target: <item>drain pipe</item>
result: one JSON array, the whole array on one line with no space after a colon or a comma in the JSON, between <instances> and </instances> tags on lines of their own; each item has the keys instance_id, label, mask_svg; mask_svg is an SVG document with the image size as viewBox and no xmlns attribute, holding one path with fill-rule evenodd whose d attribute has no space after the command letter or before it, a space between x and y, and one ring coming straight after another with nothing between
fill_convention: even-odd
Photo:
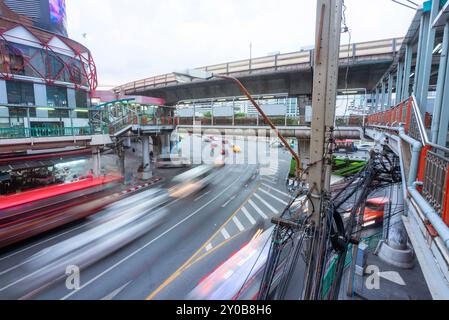
<instances>
[{"instance_id":1,"label":"drain pipe","mask_svg":"<svg viewBox=\"0 0 449 320\"><path fill-rule=\"evenodd\" d=\"M432 206L426 201L421 194L416 188L416 181L422 144L418 141L406 135L403 128L399 128L399 134L402 139L407 142L412 146L412 159L411 163L407 189L410 195L416 202L422 211L422 212L432 225L434 229L438 232L439 236L445 245L448 250L449 248L449 228L442 220L438 214Z\"/></svg>"},{"instance_id":2,"label":"drain pipe","mask_svg":"<svg viewBox=\"0 0 449 320\"><path fill-rule=\"evenodd\" d=\"M413 186L413 185L417 178L421 151L423 146L422 143L406 135L403 127L399 127L401 128L398 128L399 136L400 138L412 146L412 157L409 172L408 182L407 187Z\"/></svg>"}]
</instances>

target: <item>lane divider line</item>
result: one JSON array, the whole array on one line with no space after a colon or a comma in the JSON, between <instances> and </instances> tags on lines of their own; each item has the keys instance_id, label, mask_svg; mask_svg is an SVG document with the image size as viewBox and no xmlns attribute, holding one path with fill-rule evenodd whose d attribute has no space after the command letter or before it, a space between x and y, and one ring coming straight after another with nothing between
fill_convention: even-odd
<instances>
[{"instance_id":1,"label":"lane divider line","mask_svg":"<svg viewBox=\"0 0 449 320\"><path fill-rule=\"evenodd\" d=\"M180 275L192 265L192 261L202 252L209 243L211 243L214 238L219 234L221 229L231 220L250 199L257 190L259 186L258 184L255 189L235 212L220 226L217 230L198 250L182 265L168 278L155 290L145 299L150 301L155 296L162 290L172 282ZM214 249L221 247L219 245L213 248ZM241 179L237 179L233 184L240 180ZM232 239L233 237L227 240L228 241ZM221 244L222 246L226 241Z\"/></svg>"},{"instance_id":2,"label":"lane divider line","mask_svg":"<svg viewBox=\"0 0 449 320\"><path fill-rule=\"evenodd\" d=\"M241 179L237 179L216 196L208 202L192 213L156 237L147 243L143 246L137 249L108 268L82 285L79 289L71 292L60 299L61 300L65 300L82 290L101 277L111 271L143 250L167 234L176 228L184 223L192 217L198 214L198 213L216 200L227 191L235 184Z\"/></svg>"}]
</instances>

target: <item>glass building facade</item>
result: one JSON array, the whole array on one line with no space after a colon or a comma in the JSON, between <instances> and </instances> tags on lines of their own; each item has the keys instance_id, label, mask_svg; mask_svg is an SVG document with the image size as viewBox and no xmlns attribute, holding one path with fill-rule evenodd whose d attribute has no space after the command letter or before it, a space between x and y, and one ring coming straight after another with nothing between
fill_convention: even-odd
<instances>
[{"instance_id":1,"label":"glass building facade","mask_svg":"<svg viewBox=\"0 0 449 320\"><path fill-rule=\"evenodd\" d=\"M56 1L30 0L0 0L0 30L3 30L0 42L0 128L29 128L46 126L50 127L90 127L89 115L90 101L90 94L97 86L96 68L89 50L80 44L66 37L65 25L65 4L63 0ZM17 14L28 17L30 20L17 19Z\"/></svg>"}]
</instances>

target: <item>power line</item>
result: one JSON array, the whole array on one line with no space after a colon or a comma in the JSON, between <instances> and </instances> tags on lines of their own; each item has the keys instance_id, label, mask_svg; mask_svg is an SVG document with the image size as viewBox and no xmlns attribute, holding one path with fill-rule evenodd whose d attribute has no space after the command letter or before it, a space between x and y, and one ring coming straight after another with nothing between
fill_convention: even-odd
<instances>
[{"instance_id":1,"label":"power line","mask_svg":"<svg viewBox=\"0 0 449 320\"><path fill-rule=\"evenodd\" d=\"M393 2L408 8L414 10L414 12L417 8L418 7L413 7L406 4L402 3L397 0L390 0ZM409 1L407 1L412 3L414 4L413 2Z\"/></svg>"}]
</instances>

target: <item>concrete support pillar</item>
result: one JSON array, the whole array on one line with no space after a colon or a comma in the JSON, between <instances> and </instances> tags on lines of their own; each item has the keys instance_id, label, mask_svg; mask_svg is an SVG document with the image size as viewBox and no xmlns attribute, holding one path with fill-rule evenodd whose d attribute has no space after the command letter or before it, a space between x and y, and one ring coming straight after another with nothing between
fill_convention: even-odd
<instances>
[{"instance_id":1,"label":"concrete support pillar","mask_svg":"<svg viewBox=\"0 0 449 320\"><path fill-rule=\"evenodd\" d=\"M211 125L214 125L214 103L212 99L211 104Z\"/></svg>"},{"instance_id":2,"label":"concrete support pillar","mask_svg":"<svg viewBox=\"0 0 449 320\"><path fill-rule=\"evenodd\" d=\"M441 113L439 126L437 143L442 146L446 147L447 143L448 128L449 122L449 107L448 109L449 103L449 62L447 62L446 65L445 79L442 83L443 86L442 91Z\"/></svg>"},{"instance_id":3,"label":"concrete support pillar","mask_svg":"<svg viewBox=\"0 0 449 320\"><path fill-rule=\"evenodd\" d=\"M422 64L422 57L425 51L427 40L426 42L428 31L429 22L428 24L429 14L424 13L421 17L420 24L418 41L417 52L417 56L415 70L415 75L414 79L415 79L413 86L413 92L416 96L417 93L421 76Z\"/></svg>"},{"instance_id":4,"label":"concrete support pillar","mask_svg":"<svg viewBox=\"0 0 449 320\"><path fill-rule=\"evenodd\" d=\"M129 148L131 148L132 143L131 140L131 136L129 135L124 138L124 142L123 143L124 147Z\"/></svg>"},{"instance_id":5,"label":"concrete support pillar","mask_svg":"<svg viewBox=\"0 0 449 320\"><path fill-rule=\"evenodd\" d=\"M398 64L396 83L395 96L395 105L399 104L402 100L401 98L402 94L402 90L403 74L403 64L404 63L400 62Z\"/></svg>"},{"instance_id":6,"label":"concrete support pillar","mask_svg":"<svg viewBox=\"0 0 449 320\"><path fill-rule=\"evenodd\" d=\"M438 134L440 125L441 117L441 112L443 108L443 98L446 85L445 81L446 75L446 69L448 64L449 32L449 22L446 22L444 30L442 49L440 60L437 83L435 104L434 106L431 132L432 130L432 135L431 139L432 143L438 143Z\"/></svg>"},{"instance_id":7,"label":"concrete support pillar","mask_svg":"<svg viewBox=\"0 0 449 320\"><path fill-rule=\"evenodd\" d=\"M377 112L379 108L378 106L379 106L380 97L379 92L379 87L376 87L376 91L375 104L375 112Z\"/></svg>"},{"instance_id":8,"label":"concrete support pillar","mask_svg":"<svg viewBox=\"0 0 449 320\"><path fill-rule=\"evenodd\" d=\"M149 136L145 135L143 136L142 137L142 161L143 172L142 179L144 180L148 179L152 177L151 165L149 151Z\"/></svg>"},{"instance_id":9,"label":"concrete support pillar","mask_svg":"<svg viewBox=\"0 0 449 320\"><path fill-rule=\"evenodd\" d=\"M380 106L380 110L383 111L385 110L386 96L386 92L385 83L383 79L382 78L381 91Z\"/></svg>"},{"instance_id":10,"label":"concrete support pillar","mask_svg":"<svg viewBox=\"0 0 449 320\"><path fill-rule=\"evenodd\" d=\"M125 183L129 183L126 180L125 163L125 151L123 147L119 147L117 151L118 159L118 165L120 174L124 177L125 177Z\"/></svg>"},{"instance_id":11,"label":"concrete support pillar","mask_svg":"<svg viewBox=\"0 0 449 320\"><path fill-rule=\"evenodd\" d=\"M100 148L98 147L93 147L92 152L93 167L92 170L95 177L97 177L101 176L101 157Z\"/></svg>"},{"instance_id":12,"label":"concrete support pillar","mask_svg":"<svg viewBox=\"0 0 449 320\"><path fill-rule=\"evenodd\" d=\"M170 146L170 134L165 134L160 136L161 139L162 149L162 151L161 149L162 154L170 154L171 149Z\"/></svg>"},{"instance_id":13,"label":"concrete support pillar","mask_svg":"<svg viewBox=\"0 0 449 320\"><path fill-rule=\"evenodd\" d=\"M392 103L393 85L393 75L390 73L388 77L388 87L387 102L386 109L388 109L392 107Z\"/></svg>"},{"instance_id":14,"label":"concrete support pillar","mask_svg":"<svg viewBox=\"0 0 449 320\"><path fill-rule=\"evenodd\" d=\"M411 69L413 53L413 49L411 45L412 44L407 44L406 49L405 58L404 62L403 81L401 101L405 100L406 99L410 96L410 83Z\"/></svg>"},{"instance_id":15,"label":"concrete support pillar","mask_svg":"<svg viewBox=\"0 0 449 320\"><path fill-rule=\"evenodd\" d=\"M431 12L426 14L427 18L424 23L428 23L424 31L428 33L423 35L422 54L420 58L420 67L419 80L416 94L419 106L421 110L422 116L426 113L431 70L432 66L433 51L435 43L435 36L436 30L432 26L433 21L437 16L439 12L439 8L440 0L432 0L432 5Z\"/></svg>"}]
</instances>

